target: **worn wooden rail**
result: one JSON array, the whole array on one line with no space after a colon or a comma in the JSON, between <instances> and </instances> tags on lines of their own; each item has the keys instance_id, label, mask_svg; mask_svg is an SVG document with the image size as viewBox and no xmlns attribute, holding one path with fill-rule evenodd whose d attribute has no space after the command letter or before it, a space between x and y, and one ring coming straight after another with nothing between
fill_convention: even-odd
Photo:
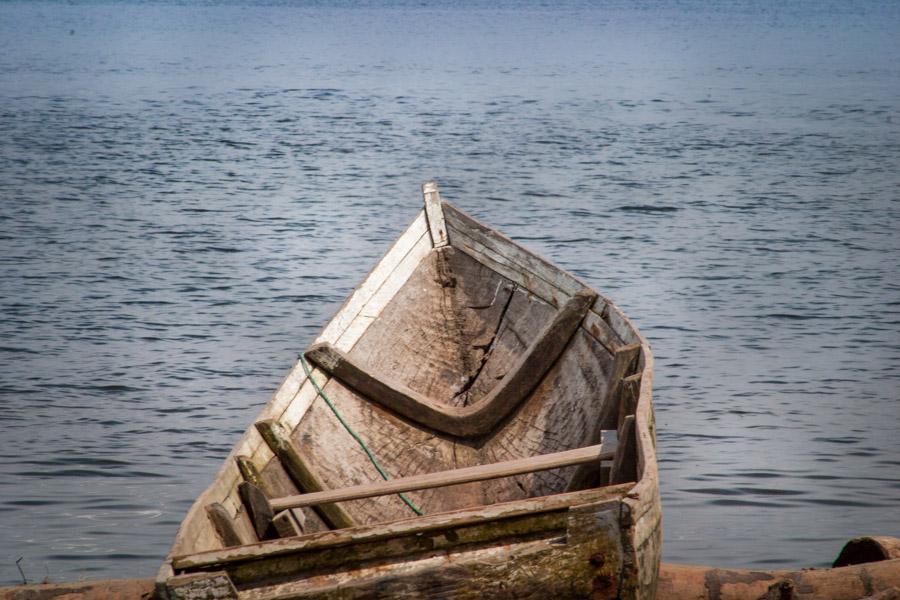
<instances>
[{"instance_id":1,"label":"worn wooden rail","mask_svg":"<svg viewBox=\"0 0 900 600\"><path fill-rule=\"evenodd\" d=\"M312 493L289 496L270 500L272 509L277 512L282 510L365 498L480 481L601 461L615 459L616 449L612 443L601 444L554 453L490 464L399 478L386 481Z\"/></svg>"}]
</instances>

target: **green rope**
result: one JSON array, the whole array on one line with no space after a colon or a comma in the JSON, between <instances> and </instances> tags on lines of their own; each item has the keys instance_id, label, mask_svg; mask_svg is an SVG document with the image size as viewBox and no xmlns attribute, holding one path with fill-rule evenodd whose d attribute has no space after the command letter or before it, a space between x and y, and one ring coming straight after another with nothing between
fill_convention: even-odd
<instances>
[{"instance_id":1,"label":"green rope","mask_svg":"<svg viewBox=\"0 0 900 600\"><path fill-rule=\"evenodd\" d=\"M391 479L363 440L344 419L330 399L319 385L312 375L310 368L302 353L299 357L307 377L314 387L318 394L322 398L344 428L356 441L365 453L378 472L385 481ZM404 493L397 494L401 500L419 516L424 514Z\"/></svg>"}]
</instances>

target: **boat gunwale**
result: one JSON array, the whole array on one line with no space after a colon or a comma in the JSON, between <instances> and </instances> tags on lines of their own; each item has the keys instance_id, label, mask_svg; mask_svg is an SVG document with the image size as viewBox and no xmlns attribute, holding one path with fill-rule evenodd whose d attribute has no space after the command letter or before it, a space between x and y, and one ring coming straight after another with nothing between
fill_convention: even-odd
<instances>
[{"instance_id":1,"label":"boat gunwale","mask_svg":"<svg viewBox=\"0 0 900 600\"><path fill-rule=\"evenodd\" d=\"M634 482L627 483L471 507L420 516L415 516L387 522L319 532L300 536L258 542L227 548L171 557L173 568L184 571L216 566L321 549L339 547L396 537L412 535L470 525L483 524L521 517L568 510L576 506L612 501L626 497L634 487ZM497 513L488 517L483 513Z\"/></svg>"}]
</instances>

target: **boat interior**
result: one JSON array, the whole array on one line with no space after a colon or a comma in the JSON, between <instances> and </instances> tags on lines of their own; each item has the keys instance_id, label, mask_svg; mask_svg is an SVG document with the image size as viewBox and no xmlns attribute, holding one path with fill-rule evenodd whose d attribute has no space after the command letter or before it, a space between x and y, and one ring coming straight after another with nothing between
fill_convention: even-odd
<instances>
[{"instance_id":1,"label":"boat interior","mask_svg":"<svg viewBox=\"0 0 900 600\"><path fill-rule=\"evenodd\" d=\"M553 266L440 199L436 186L426 183L424 209L298 361L259 418L241 439L212 485L195 504L178 535L171 555L182 556L266 540L388 522L638 480L640 467L635 439L634 416L643 365L642 339L615 306L569 274ZM570 459L566 452L591 447L599 449L588 458ZM324 492L319 502L303 502L303 497ZM350 490L339 502L328 492Z\"/></svg>"}]
</instances>

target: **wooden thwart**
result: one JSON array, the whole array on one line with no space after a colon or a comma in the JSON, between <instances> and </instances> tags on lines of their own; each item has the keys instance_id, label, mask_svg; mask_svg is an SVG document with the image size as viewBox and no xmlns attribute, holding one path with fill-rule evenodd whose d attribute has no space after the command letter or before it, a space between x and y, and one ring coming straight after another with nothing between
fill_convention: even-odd
<instances>
[{"instance_id":1,"label":"wooden thwart","mask_svg":"<svg viewBox=\"0 0 900 600\"><path fill-rule=\"evenodd\" d=\"M435 430L461 437L472 437L487 434L532 392L565 349L569 341L597 296L592 290L581 290L569 299L492 391L481 402L465 407L448 406L419 394L401 383L370 374L352 358L327 342L314 345L304 356L330 375L369 399L382 405L411 420Z\"/></svg>"},{"instance_id":2,"label":"wooden thwart","mask_svg":"<svg viewBox=\"0 0 900 600\"><path fill-rule=\"evenodd\" d=\"M601 444L566 451L478 466L413 476L333 490L283 497L271 501L273 510L280 511L286 509L368 498L378 496L454 485L504 477L612 459L616 453L615 448L610 444Z\"/></svg>"}]
</instances>

